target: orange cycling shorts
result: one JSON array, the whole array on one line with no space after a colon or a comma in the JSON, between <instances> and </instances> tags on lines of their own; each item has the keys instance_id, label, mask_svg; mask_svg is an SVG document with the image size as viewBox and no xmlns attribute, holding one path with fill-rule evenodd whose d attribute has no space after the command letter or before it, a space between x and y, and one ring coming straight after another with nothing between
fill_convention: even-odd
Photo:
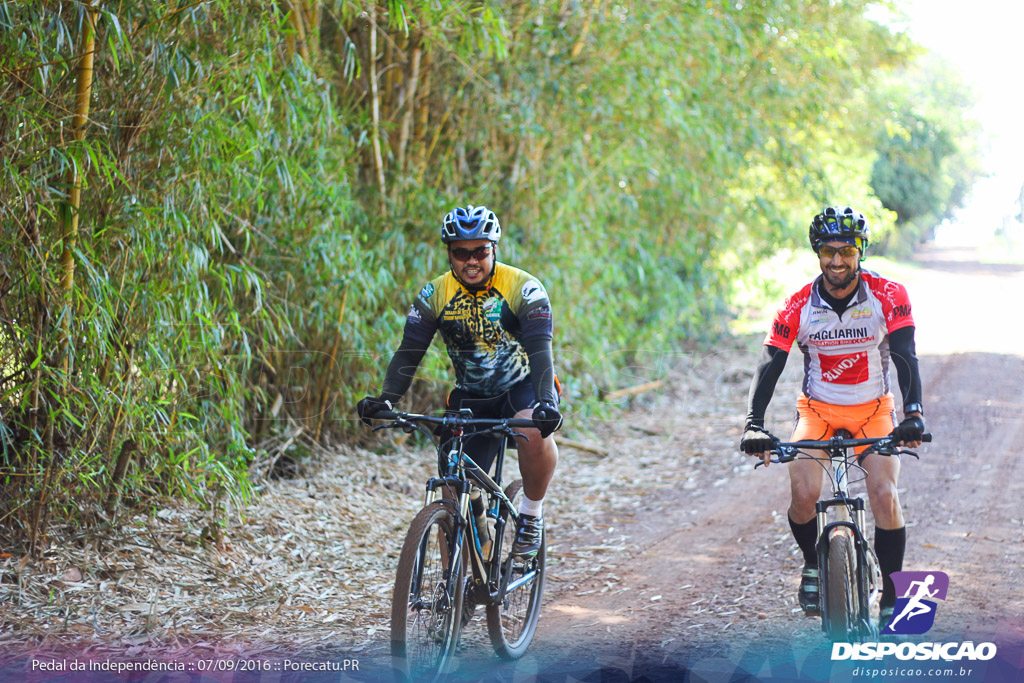
<instances>
[{"instance_id":1,"label":"orange cycling shorts","mask_svg":"<svg viewBox=\"0 0 1024 683\"><path fill-rule=\"evenodd\" d=\"M893 394L889 393L879 398L865 403L850 405L839 405L826 403L811 399L802 393L797 402L797 415L792 440L824 440L830 438L837 429L846 429L856 438L874 438L888 435L896 425L894 412L895 408ZM854 450L859 453L866 447L859 447Z\"/></svg>"}]
</instances>

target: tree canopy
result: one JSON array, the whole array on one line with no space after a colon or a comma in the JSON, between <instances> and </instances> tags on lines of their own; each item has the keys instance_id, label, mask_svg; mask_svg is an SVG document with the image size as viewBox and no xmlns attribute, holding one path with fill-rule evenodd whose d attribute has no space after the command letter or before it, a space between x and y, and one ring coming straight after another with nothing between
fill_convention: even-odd
<instances>
[{"instance_id":1,"label":"tree canopy","mask_svg":"<svg viewBox=\"0 0 1024 683\"><path fill-rule=\"evenodd\" d=\"M970 110L975 100L970 90L948 64L930 55L892 73L878 93L890 111L886 119L886 127L878 132L877 157L872 169L871 185L884 206L895 213L898 229L888 236L890 245L897 250L903 250L930 236L932 228L951 215L964 201L970 189L981 174L979 145L980 129Z\"/></svg>"}]
</instances>

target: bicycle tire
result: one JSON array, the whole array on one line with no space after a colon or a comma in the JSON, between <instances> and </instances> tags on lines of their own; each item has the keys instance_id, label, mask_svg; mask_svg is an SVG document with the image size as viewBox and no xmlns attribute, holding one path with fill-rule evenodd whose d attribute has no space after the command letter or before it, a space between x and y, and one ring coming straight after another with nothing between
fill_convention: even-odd
<instances>
[{"instance_id":1,"label":"bicycle tire","mask_svg":"<svg viewBox=\"0 0 1024 683\"><path fill-rule=\"evenodd\" d=\"M499 583L504 586L506 577L511 572L510 580L514 581L534 571L533 578L501 597L499 601L489 601L486 610L488 631L492 645L500 658L507 660L516 660L524 655L533 639L539 618L544 586L546 551L546 532L542 538L541 547L536 556L527 562L515 561L511 554L515 533L515 525L507 508L503 504L499 514L505 522L500 546L502 555ZM522 480L515 480L506 487L505 494L518 510L522 497Z\"/></svg>"},{"instance_id":2,"label":"bicycle tire","mask_svg":"<svg viewBox=\"0 0 1024 683\"><path fill-rule=\"evenodd\" d=\"M398 679L411 681L436 680L447 673L459 638L464 587L465 560L461 554L454 572L446 572L449 550L455 538L455 520L450 506L438 501L425 506L412 521L401 549L392 601L391 626L391 649L393 665Z\"/></svg>"},{"instance_id":3,"label":"bicycle tire","mask_svg":"<svg viewBox=\"0 0 1024 683\"><path fill-rule=\"evenodd\" d=\"M848 529L838 529L829 538L829 548L825 582L827 593L823 618L828 630L829 637L834 641L848 640L854 635L859 602L855 582L855 568L856 558L853 538Z\"/></svg>"}]
</instances>

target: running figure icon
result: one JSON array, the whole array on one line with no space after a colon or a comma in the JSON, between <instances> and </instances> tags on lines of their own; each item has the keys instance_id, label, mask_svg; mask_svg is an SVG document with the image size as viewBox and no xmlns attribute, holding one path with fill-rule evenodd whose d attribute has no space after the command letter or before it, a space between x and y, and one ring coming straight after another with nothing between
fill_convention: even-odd
<instances>
[{"instance_id":1,"label":"running figure icon","mask_svg":"<svg viewBox=\"0 0 1024 683\"><path fill-rule=\"evenodd\" d=\"M902 571L893 573L893 579L898 595L892 619L882 630L882 634L923 634L933 626L937 607L937 601L945 601L949 585L949 578L943 571Z\"/></svg>"},{"instance_id":2,"label":"running figure icon","mask_svg":"<svg viewBox=\"0 0 1024 683\"><path fill-rule=\"evenodd\" d=\"M912 618L933 611L933 603L926 603L921 601L925 598L934 597L939 591L938 587L933 591L928 590L935 580L934 574L929 574L923 581L912 581L904 598L910 598L902 612L891 621L885 630L895 631L894 627L900 620L906 617L908 621Z\"/></svg>"}]
</instances>

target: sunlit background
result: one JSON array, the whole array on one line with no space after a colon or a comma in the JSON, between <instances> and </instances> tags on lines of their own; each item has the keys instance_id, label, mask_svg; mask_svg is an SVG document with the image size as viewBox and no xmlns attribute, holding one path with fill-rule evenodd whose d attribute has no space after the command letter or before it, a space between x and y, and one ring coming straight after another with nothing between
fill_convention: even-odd
<instances>
[{"instance_id":1,"label":"sunlit background","mask_svg":"<svg viewBox=\"0 0 1024 683\"><path fill-rule=\"evenodd\" d=\"M983 124L986 146L986 166L990 176L978 182L966 206L957 213L956 221L937 231L936 241L939 245L988 243L994 237L1002 237L1020 248L1024 227L1019 220L1024 189L1024 125L1021 118L1021 108L1024 103L1024 89L1021 85L1020 69L1024 61L1024 44L1020 30L1024 23L1024 5L996 0L978 0L968 3L951 0L908 0L904 4L909 20L905 27L917 42L946 59L957 68L976 93L978 120Z\"/></svg>"}]
</instances>

